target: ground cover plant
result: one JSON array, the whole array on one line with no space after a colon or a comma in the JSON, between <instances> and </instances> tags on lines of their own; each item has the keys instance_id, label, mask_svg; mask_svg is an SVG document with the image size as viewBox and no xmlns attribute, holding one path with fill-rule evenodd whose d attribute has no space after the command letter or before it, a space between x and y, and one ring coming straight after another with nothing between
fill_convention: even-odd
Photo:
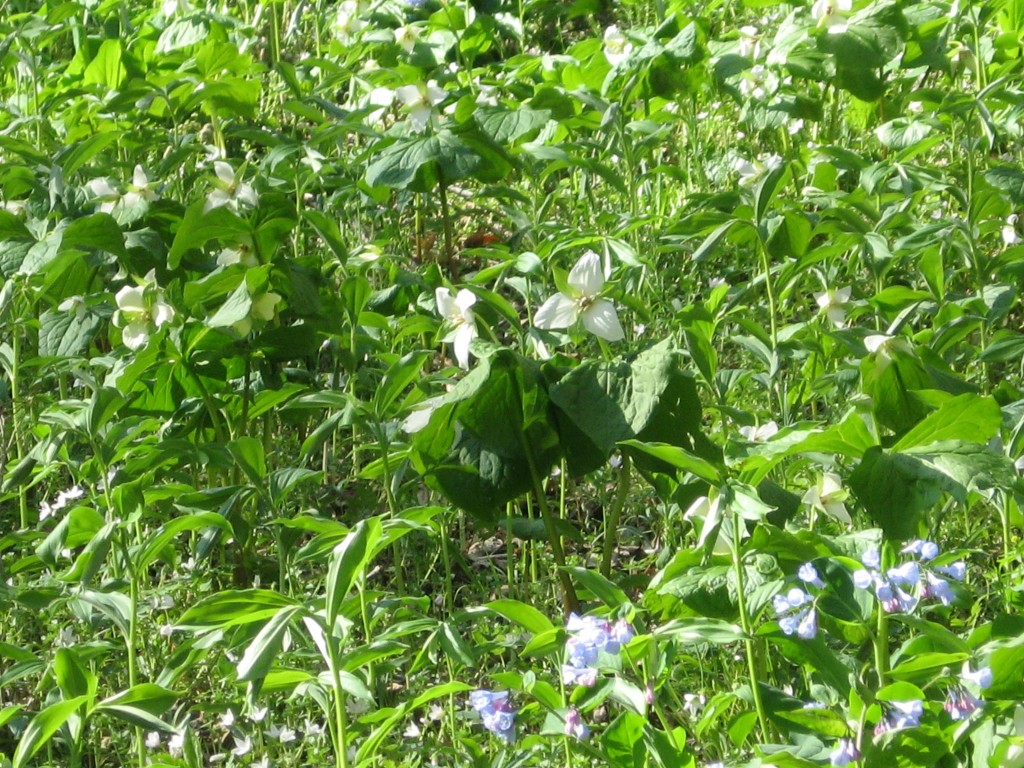
<instances>
[{"instance_id":1,"label":"ground cover plant","mask_svg":"<svg viewBox=\"0 0 1024 768\"><path fill-rule=\"evenodd\" d=\"M814 3L551 0L245 0L217 5L177 0L0 1L0 766L661 766L1024 766L1024 517L1024 338L1020 287L1024 272L1024 5L1018 0L818 0Z\"/></svg>"}]
</instances>

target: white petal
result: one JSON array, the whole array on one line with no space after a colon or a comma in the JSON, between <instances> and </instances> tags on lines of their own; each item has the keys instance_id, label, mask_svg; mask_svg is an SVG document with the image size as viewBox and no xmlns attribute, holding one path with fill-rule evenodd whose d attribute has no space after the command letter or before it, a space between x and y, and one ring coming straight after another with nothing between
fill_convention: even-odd
<instances>
[{"instance_id":1,"label":"white petal","mask_svg":"<svg viewBox=\"0 0 1024 768\"><path fill-rule=\"evenodd\" d=\"M830 502L825 502L823 506L824 510L828 515L841 522L847 524L851 524L852 520L843 503L838 501L832 501Z\"/></svg>"},{"instance_id":2,"label":"white petal","mask_svg":"<svg viewBox=\"0 0 1024 768\"><path fill-rule=\"evenodd\" d=\"M577 309L575 301L562 293L557 293L551 297L539 308L534 317L534 323L537 328L548 330L566 328L571 326L577 321Z\"/></svg>"},{"instance_id":3,"label":"white petal","mask_svg":"<svg viewBox=\"0 0 1024 768\"><path fill-rule=\"evenodd\" d=\"M452 322L458 313L458 308L455 300L448 289L439 286L435 291L435 299L438 311L443 318Z\"/></svg>"},{"instance_id":4,"label":"white petal","mask_svg":"<svg viewBox=\"0 0 1024 768\"><path fill-rule=\"evenodd\" d=\"M154 323L158 328L173 321L175 314L174 308L162 300L158 300L153 306L151 312L152 318Z\"/></svg>"},{"instance_id":5,"label":"white petal","mask_svg":"<svg viewBox=\"0 0 1024 768\"><path fill-rule=\"evenodd\" d=\"M248 315L230 326L241 336L248 336L253 324L252 320Z\"/></svg>"},{"instance_id":6,"label":"white petal","mask_svg":"<svg viewBox=\"0 0 1024 768\"><path fill-rule=\"evenodd\" d=\"M133 184L135 187L142 188L146 187L149 183L148 177L141 165L136 165L133 174Z\"/></svg>"},{"instance_id":7,"label":"white petal","mask_svg":"<svg viewBox=\"0 0 1024 768\"><path fill-rule=\"evenodd\" d=\"M592 251L587 251L570 271L567 282L569 286L576 290L583 296L594 297L600 293L604 285L604 276L600 257Z\"/></svg>"},{"instance_id":8,"label":"white petal","mask_svg":"<svg viewBox=\"0 0 1024 768\"><path fill-rule=\"evenodd\" d=\"M582 321L585 328L595 335L608 341L616 341L624 339L624 332L619 322L615 308L610 300L600 299L593 302L589 308L582 314Z\"/></svg>"},{"instance_id":9,"label":"white petal","mask_svg":"<svg viewBox=\"0 0 1024 768\"><path fill-rule=\"evenodd\" d=\"M214 167L215 173L219 180L230 187L235 184L235 173L231 166L227 162L221 161L214 161Z\"/></svg>"},{"instance_id":10,"label":"white petal","mask_svg":"<svg viewBox=\"0 0 1024 768\"><path fill-rule=\"evenodd\" d=\"M231 198L228 193L222 190L215 190L207 196L207 200L204 208L204 212L219 207L226 205L231 202Z\"/></svg>"},{"instance_id":11,"label":"white petal","mask_svg":"<svg viewBox=\"0 0 1024 768\"><path fill-rule=\"evenodd\" d=\"M458 307L463 318L469 321L473 318L473 314L470 308L474 305L477 299L476 295L471 291L467 289L461 289L455 297L455 303Z\"/></svg>"},{"instance_id":12,"label":"white petal","mask_svg":"<svg viewBox=\"0 0 1024 768\"><path fill-rule=\"evenodd\" d=\"M251 306L250 313L253 318L265 321L272 321L275 315L275 308L282 298L280 295L273 292L268 292L253 300Z\"/></svg>"},{"instance_id":13,"label":"white petal","mask_svg":"<svg viewBox=\"0 0 1024 768\"><path fill-rule=\"evenodd\" d=\"M474 326L470 325L462 325L456 333L454 341L454 348L456 359L460 367L465 370L469 370L470 343L476 335L476 330Z\"/></svg>"},{"instance_id":14,"label":"white petal","mask_svg":"<svg viewBox=\"0 0 1024 768\"><path fill-rule=\"evenodd\" d=\"M125 312L145 312L145 306L143 298L144 291L142 287L134 286L125 286L118 291L115 298L116 302L119 309Z\"/></svg>"},{"instance_id":15,"label":"white petal","mask_svg":"<svg viewBox=\"0 0 1024 768\"><path fill-rule=\"evenodd\" d=\"M419 132L423 132L431 120L433 113L433 109L428 105L420 103L414 106L410 109L409 116L414 131Z\"/></svg>"},{"instance_id":16,"label":"white petal","mask_svg":"<svg viewBox=\"0 0 1024 768\"><path fill-rule=\"evenodd\" d=\"M423 101L419 89L416 85L405 85L395 89L394 94L405 105L411 105ZM370 103L377 103L372 101Z\"/></svg>"},{"instance_id":17,"label":"white petal","mask_svg":"<svg viewBox=\"0 0 1024 768\"><path fill-rule=\"evenodd\" d=\"M122 331L122 341L130 350L137 350L146 344L149 336L149 326L147 322L143 321L129 323Z\"/></svg>"}]
</instances>

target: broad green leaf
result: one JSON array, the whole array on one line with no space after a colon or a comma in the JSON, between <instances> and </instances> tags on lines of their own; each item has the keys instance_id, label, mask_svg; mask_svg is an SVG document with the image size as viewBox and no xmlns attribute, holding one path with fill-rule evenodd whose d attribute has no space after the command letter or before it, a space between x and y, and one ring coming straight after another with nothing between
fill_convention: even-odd
<instances>
[{"instance_id":1,"label":"broad green leaf","mask_svg":"<svg viewBox=\"0 0 1024 768\"><path fill-rule=\"evenodd\" d=\"M222 591L209 595L187 611L177 622L177 626L183 629L202 631L217 628L225 628L264 620L276 614L283 608L295 605L293 600L276 592L260 589Z\"/></svg>"},{"instance_id":2,"label":"broad green leaf","mask_svg":"<svg viewBox=\"0 0 1024 768\"><path fill-rule=\"evenodd\" d=\"M200 199L191 205L186 211L176 233L168 255L168 266L174 270L180 265L182 257L189 250L201 248L207 243L214 240L227 244L236 244L251 236L250 226L226 206L219 206L205 211L205 199Z\"/></svg>"},{"instance_id":3,"label":"broad green leaf","mask_svg":"<svg viewBox=\"0 0 1024 768\"><path fill-rule=\"evenodd\" d=\"M66 178L71 178L79 169L83 167L109 146L120 141L123 135L121 131L108 130L94 134L70 146L57 157Z\"/></svg>"},{"instance_id":4,"label":"broad green leaf","mask_svg":"<svg viewBox=\"0 0 1024 768\"><path fill-rule=\"evenodd\" d=\"M542 613L534 607L516 600L508 599L502 599L487 603L485 607L491 610L536 635L556 628L553 623Z\"/></svg>"},{"instance_id":5,"label":"broad green leaf","mask_svg":"<svg viewBox=\"0 0 1024 768\"><path fill-rule=\"evenodd\" d=\"M200 512L176 518L164 525L148 538L142 549L134 558L136 571L145 572L152 563L179 534L186 531L202 530L212 527L220 528L230 535L233 531L231 526L227 519L218 513L210 512Z\"/></svg>"},{"instance_id":6,"label":"broad green leaf","mask_svg":"<svg viewBox=\"0 0 1024 768\"><path fill-rule=\"evenodd\" d=\"M936 505L945 491L954 490L952 481L941 473L927 466L921 459L901 453L890 453L877 446L869 449L849 478L849 486L874 522L882 529L885 536L891 540L902 541L915 537L921 516Z\"/></svg>"},{"instance_id":7,"label":"broad green leaf","mask_svg":"<svg viewBox=\"0 0 1024 768\"><path fill-rule=\"evenodd\" d=\"M98 679L94 673L85 668L77 652L70 648L59 648L55 654L53 670L57 683L65 699L70 699L78 697L90 697L95 695Z\"/></svg>"},{"instance_id":8,"label":"broad green leaf","mask_svg":"<svg viewBox=\"0 0 1024 768\"><path fill-rule=\"evenodd\" d=\"M358 579L362 576L370 555L381 534L380 519L370 518L359 522L347 535L343 541L334 548L327 576L326 602L327 624L331 628L340 612L342 602Z\"/></svg>"},{"instance_id":9,"label":"broad green leaf","mask_svg":"<svg viewBox=\"0 0 1024 768\"><path fill-rule=\"evenodd\" d=\"M118 90L128 74L122 60L122 52L121 41L117 38L104 40L101 44L96 55L86 68L83 77L84 83L93 83L101 85L111 90Z\"/></svg>"},{"instance_id":10,"label":"broad green leaf","mask_svg":"<svg viewBox=\"0 0 1024 768\"><path fill-rule=\"evenodd\" d=\"M61 251L72 249L104 251L119 256L126 256L125 238L121 227L111 215L106 213L96 213L72 221L63 231L60 247Z\"/></svg>"},{"instance_id":11,"label":"broad green leaf","mask_svg":"<svg viewBox=\"0 0 1024 768\"><path fill-rule=\"evenodd\" d=\"M152 683L142 683L105 699L97 705L96 711L113 711L121 707L130 707L145 712L154 717L159 717L169 710L183 694Z\"/></svg>"},{"instance_id":12,"label":"broad green leaf","mask_svg":"<svg viewBox=\"0 0 1024 768\"><path fill-rule=\"evenodd\" d=\"M86 351L101 325L101 319L93 313L88 313L80 320L75 311L47 310L39 316L39 355L45 357L70 358L78 357Z\"/></svg>"},{"instance_id":13,"label":"broad green leaf","mask_svg":"<svg viewBox=\"0 0 1024 768\"><path fill-rule=\"evenodd\" d=\"M83 601L102 613L114 623L126 639L129 635L129 626L132 609L131 602L127 595L117 592L101 592L94 590L87 590L80 593L76 599Z\"/></svg>"},{"instance_id":14,"label":"broad green leaf","mask_svg":"<svg viewBox=\"0 0 1024 768\"><path fill-rule=\"evenodd\" d=\"M500 106L496 107L480 107L473 114L473 118L483 130L496 142L500 144L509 144L537 130L546 124L550 117L550 110L535 110L521 105L514 109Z\"/></svg>"},{"instance_id":15,"label":"broad green leaf","mask_svg":"<svg viewBox=\"0 0 1024 768\"><path fill-rule=\"evenodd\" d=\"M243 280L214 314L206 319L206 325L216 328L221 327L230 327L239 322L248 318L252 307L252 300L247 283Z\"/></svg>"},{"instance_id":16,"label":"broad green leaf","mask_svg":"<svg viewBox=\"0 0 1024 768\"><path fill-rule=\"evenodd\" d=\"M67 722L90 697L83 695L72 699L55 702L38 713L29 723L22 734L12 759L12 768L23 768L28 765L28 761L49 741L59 728Z\"/></svg>"},{"instance_id":17,"label":"broad green leaf","mask_svg":"<svg viewBox=\"0 0 1024 768\"><path fill-rule=\"evenodd\" d=\"M294 619L305 611L303 607L294 605L280 609L260 630L248 646L237 666L237 676L239 681L248 681L259 680L265 677L275 662L280 651L284 638Z\"/></svg>"},{"instance_id":18,"label":"broad green leaf","mask_svg":"<svg viewBox=\"0 0 1024 768\"><path fill-rule=\"evenodd\" d=\"M588 591L610 608L617 609L630 603L628 596L621 589L598 572L574 566L566 566L565 569L579 585Z\"/></svg>"},{"instance_id":19,"label":"broad green leaf","mask_svg":"<svg viewBox=\"0 0 1024 768\"><path fill-rule=\"evenodd\" d=\"M419 191L430 191L441 177L446 184L468 177L474 173L481 159L463 141L448 130L442 130L436 133L402 139L376 153L376 158L366 169L366 182L373 187L379 185L402 189L413 186Z\"/></svg>"},{"instance_id":20,"label":"broad green leaf","mask_svg":"<svg viewBox=\"0 0 1024 768\"><path fill-rule=\"evenodd\" d=\"M624 711L605 729L600 738L602 751L606 756L608 768L634 768L645 764L646 749L643 742L643 734L646 723L646 718L632 711Z\"/></svg>"},{"instance_id":21,"label":"broad green leaf","mask_svg":"<svg viewBox=\"0 0 1024 768\"><path fill-rule=\"evenodd\" d=\"M845 719L836 712L828 709L797 709L776 711L773 716L784 720L821 735L832 738L839 738L851 736L850 728Z\"/></svg>"},{"instance_id":22,"label":"broad green leaf","mask_svg":"<svg viewBox=\"0 0 1024 768\"><path fill-rule=\"evenodd\" d=\"M653 636L669 638L687 644L726 644L743 640L745 636L741 628L734 624L721 620L699 617L675 619L657 628L652 632Z\"/></svg>"},{"instance_id":23,"label":"broad green leaf","mask_svg":"<svg viewBox=\"0 0 1024 768\"><path fill-rule=\"evenodd\" d=\"M965 394L951 399L927 416L893 446L893 450L903 450L939 442L953 440L983 444L999 433L1002 422L1002 415L998 404L993 398L970 394Z\"/></svg>"}]
</instances>

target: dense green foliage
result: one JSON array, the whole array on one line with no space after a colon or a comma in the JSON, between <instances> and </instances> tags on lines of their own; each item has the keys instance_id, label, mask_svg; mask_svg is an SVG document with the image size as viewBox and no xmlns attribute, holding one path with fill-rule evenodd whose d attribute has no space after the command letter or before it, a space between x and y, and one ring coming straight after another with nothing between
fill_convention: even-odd
<instances>
[{"instance_id":1,"label":"dense green foliage","mask_svg":"<svg viewBox=\"0 0 1024 768\"><path fill-rule=\"evenodd\" d=\"M206 7L181 0L0 1L0 768L39 766L615 766L1024 766L1024 516L1024 338L1020 289L1024 275L1024 1L852 0L711 2L574 0L251 0Z\"/></svg>"}]
</instances>

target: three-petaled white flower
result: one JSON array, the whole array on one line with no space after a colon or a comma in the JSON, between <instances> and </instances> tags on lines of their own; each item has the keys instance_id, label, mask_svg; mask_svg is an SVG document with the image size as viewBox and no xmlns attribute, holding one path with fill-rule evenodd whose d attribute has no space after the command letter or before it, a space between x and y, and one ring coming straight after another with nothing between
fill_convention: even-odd
<instances>
[{"instance_id":1,"label":"three-petaled white flower","mask_svg":"<svg viewBox=\"0 0 1024 768\"><path fill-rule=\"evenodd\" d=\"M830 34L835 34L845 32L847 28L847 19L846 15L852 8L852 0L816 0L812 7L812 16L819 27L824 26Z\"/></svg>"},{"instance_id":2,"label":"three-petaled white flower","mask_svg":"<svg viewBox=\"0 0 1024 768\"><path fill-rule=\"evenodd\" d=\"M610 65L615 66L624 61L628 58L634 46L619 29L616 25L612 25L605 29L603 40L604 44L603 52Z\"/></svg>"},{"instance_id":3,"label":"three-petaled white flower","mask_svg":"<svg viewBox=\"0 0 1024 768\"><path fill-rule=\"evenodd\" d=\"M252 298L248 315L235 323L231 326L242 336L247 336L252 329L254 320L258 320L262 322L268 322L273 320L276 312L276 306L282 299L281 295L273 292L267 292Z\"/></svg>"},{"instance_id":4,"label":"three-petaled white flower","mask_svg":"<svg viewBox=\"0 0 1024 768\"><path fill-rule=\"evenodd\" d=\"M153 332L163 326L172 322L175 316L175 310L164 301L163 295L155 283L155 271L151 270L146 276L141 285L123 287L116 293L115 300L118 308L114 315L114 324L122 328L122 340L129 349L136 350L144 346Z\"/></svg>"},{"instance_id":5,"label":"three-petaled white flower","mask_svg":"<svg viewBox=\"0 0 1024 768\"><path fill-rule=\"evenodd\" d=\"M345 0L340 5L332 27L337 39L344 45L351 43L359 34L366 25L359 17L360 11L359 3L354 0Z\"/></svg>"},{"instance_id":6,"label":"three-petaled white flower","mask_svg":"<svg viewBox=\"0 0 1024 768\"><path fill-rule=\"evenodd\" d=\"M444 340L453 343L456 360L461 368L469 370L470 343L478 335L472 308L476 301L476 295L467 289L461 289L454 297L450 290L438 287L435 292L437 309L451 329Z\"/></svg>"},{"instance_id":7,"label":"three-petaled white flower","mask_svg":"<svg viewBox=\"0 0 1024 768\"><path fill-rule=\"evenodd\" d=\"M447 92L437 85L435 81L431 81L425 84L408 85L397 88L395 94L408 110L410 120L414 131L421 132L435 120L435 106L446 98Z\"/></svg>"},{"instance_id":8,"label":"three-petaled white flower","mask_svg":"<svg viewBox=\"0 0 1024 768\"><path fill-rule=\"evenodd\" d=\"M144 210L142 206L160 198L154 182L150 181L141 165L135 165L132 181L126 184L124 191L112 184L108 178L96 178L88 182L86 186L93 198L97 211L117 216L123 211L131 213L137 209Z\"/></svg>"},{"instance_id":9,"label":"three-petaled white flower","mask_svg":"<svg viewBox=\"0 0 1024 768\"><path fill-rule=\"evenodd\" d=\"M803 501L814 509L820 511L845 524L851 524L852 520L844 504L849 494L842 486L840 477L834 473L826 472L815 486L809 488L803 497Z\"/></svg>"},{"instance_id":10,"label":"three-petaled white flower","mask_svg":"<svg viewBox=\"0 0 1024 768\"><path fill-rule=\"evenodd\" d=\"M852 291L851 286L835 289L830 289L815 295L815 301L835 327L841 329L845 327L847 305L850 299Z\"/></svg>"},{"instance_id":11,"label":"three-petaled white flower","mask_svg":"<svg viewBox=\"0 0 1024 768\"><path fill-rule=\"evenodd\" d=\"M208 211L214 208L227 205L234 210L244 207L255 207L258 202L258 196L252 185L242 180L240 173L236 174L231 165L223 161L214 161L214 169L216 177L213 182L215 189L208 195L204 210Z\"/></svg>"},{"instance_id":12,"label":"three-petaled white flower","mask_svg":"<svg viewBox=\"0 0 1024 768\"><path fill-rule=\"evenodd\" d=\"M558 293L546 300L538 310L534 318L535 327L546 330L567 328L581 320L586 330L607 341L617 341L624 338L624 333L619 321L614 304L609 300L599 297L605 283L600 257L592 251L587 251L570 271L567 280L569 293Z\"/></svg>"},{"instance_id":13,"label":"three-petaled white flower","mask_svg":"<svg viewBox=\"0 0 1024 768\"><path fill-rule=\"evenodd\" d=\"M420 28L410 25L405 25L394 29L395 41L408 55L412 53L420 37Z\"/></svg>"}]
</instances>

